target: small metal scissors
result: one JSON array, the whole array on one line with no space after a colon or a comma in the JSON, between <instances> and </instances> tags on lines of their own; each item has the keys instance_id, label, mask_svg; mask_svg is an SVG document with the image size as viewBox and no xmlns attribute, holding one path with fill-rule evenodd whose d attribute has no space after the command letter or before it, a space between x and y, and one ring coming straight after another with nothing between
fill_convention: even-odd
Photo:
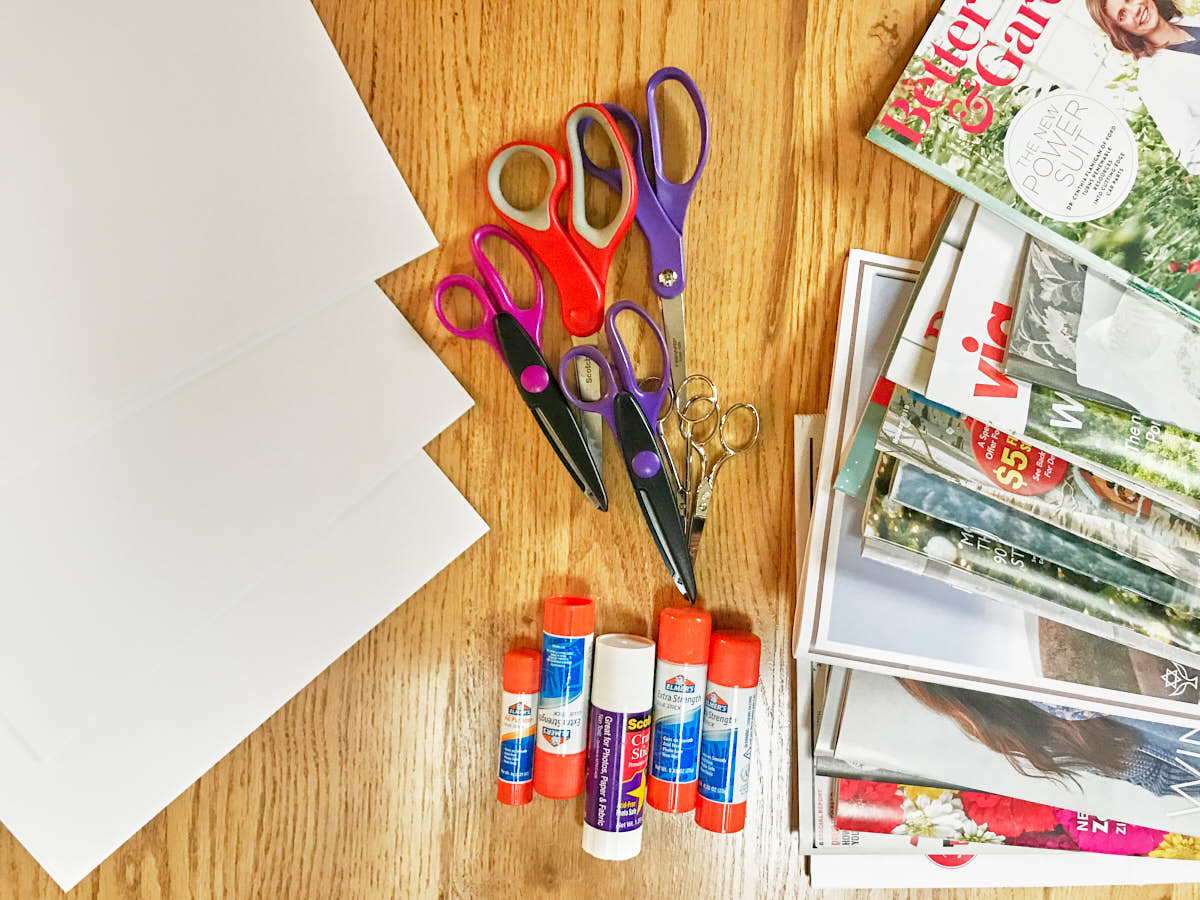
<instances>
[{"instance_id":1,"label":"small metal scissors","mask_svg":"<svg viewBox=\"0 0 1200 900\"><path fill-rule=\"evenodd\" d=\"M501 147L491 158L487 173L487 193L499 216L524 240L548 270L558 290L563 324L577 346L594 344L603 323L607 277L613 255L632 224L638 205L638 185L633 173L634 162L629 149L610 113L599 104L579 104L570 111L564 125L568 153L565 159L556 149L541 143L513 142ZM581 133L592 121L600 125L616 153L618 167L605 182L616 187L621 203L613 219L600 229L588 222L585 206L585 172ZM500 175L509 161L524 152L539 157L550 175L550 186L545 196L530 209L515 207L503 193ZM591 402L601 397L598 376L590 359L581 359L576 371L579 394ZM602 424L599 416L584 413L584 426L597 466L602 460ZM559 199L567 190L570 207L565 229L558 215Z\"/></svg>"},{"instance_id":2,"label":"small metal scissors","mask_svg":"<svg viewBox=\"0 0 1200 900\"><path fill-rule=\"evenodd\" d=\"M683 522L680 516L675 491L669 479L659 450L654 426L669 390L669 352L662 334L648 312L632 301L621 301L611 306L605 316L604 324L611 362L594 346L574 347L565 354L560 364L560 376L567 399L580 409L600 414L610 427L625 463L628 476L650 531L678 589L691 602L697 595L694 572ZM617 316L627 311L637 314L649 327L661 350L663 367L657 389L644 390L637 379L626 345L616 326ZM577 398L567 385L570 362L582 358L592 359L601 374L604 390L599 400L590 401Z\"/></svg>"},{"instance_id":3,"label":"small metal scissors","mask_svg":"<svg viewBox=\"0 0 1200 900\"><path fill-rule=\"evenodd\" d=\"M545 304L542 278L536 262L529 250L517 237L494 225L484 225L474 231L470 244L471 256L484 281L482 285L473 277L463 274L453 274L441 280L435 288L434 303L436 315L447 330L459 338L487 342L504 361L517 388L540 428L572 477L591 502L603 511L607 509L607 497L597 464L590 453L582 432L541 350L541 333ZM535 301L527 308L518 307L495 266L483 251L482 242L489 237L502 239L518 250L534 273ZM466 289L478 303L483 314L480 324L470 329L459 328L446 315L443 304L445 294L455 288Z\"/></svg>"},{"instance_id":4,"label":"small metal scissors","mask_svg":"<svg viewBox=\"0 0 1200 900\"><path fill-rule=\"evenodd\" d=\"M717 474L727 461L751 449L758 440L760 429L760 419L757 409L750 403L738 402L723 411L711 381L704 377L704 382L712 389L711 394L698 395L685 399L676 399L682 432L685 422L689 426L685 434L689 466L692 451L700 457L699 479L693 489L690 480L690 472L686 475L688 488L687 532L690 552L694 560L707 521ZM751 419L753 426L748 437L740 441L731 441L726 433L731 417L739 413ZM721 454L710 458L708 447L715 436L719 440ZM702 428L700 435L696 433L697 426ZM710 427L703 429L704 423L711 423Z\"/></svg>"},{"instance_id":5,"label":"small metal scissors","mask_svg":"<svg viewBox=\"0 0 1200 900\"><path fill-rule=\"evenodd\" d=\"M636 221L648 240L650 258L650 286L660 300L660 309L671 354L672 386L677 394L687 373L685 315L682 294L686 284L683 235L685 215L694 189L708 158L709 142L709 119L703 98L696 84L681 68L665 67L654 73L647 82L645 91L649 126L649 138L653 167L653 181L646 169L642 146L642 134L637 118L628 110L616 104L603 105L618 123L628 127L633 137L632 157L637 186ZM671 181L663 171L663 141L654 92L666 81L677 81L687 91L698 116L700 132L700 146L697 164L691 176L681 184ZM597 166L584 154L584 169L615 189L621 190L623 174L619 169L605 169ZM579 125L581 138L589 123L583 120Z\"/></svg>"}]
</instances>

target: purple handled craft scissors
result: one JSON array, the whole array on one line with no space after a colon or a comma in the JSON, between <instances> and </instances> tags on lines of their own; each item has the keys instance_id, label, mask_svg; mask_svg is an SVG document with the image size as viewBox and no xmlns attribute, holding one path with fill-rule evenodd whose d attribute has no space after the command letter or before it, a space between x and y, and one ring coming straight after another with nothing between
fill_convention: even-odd
<instances>
[{"instance_id":1,"label":"purple handled craft scissors","mask_svg":"<svg viewBox=\"0 0 1200 900\"><path fill-rule=\"evenodd\" d=\"M658 415L670 391L670 356L664 337L648 312L632 301L621 301L611 306L605 314L604 325L611 362L593 345L578 346L566 352L560 364L560 382L567 399L579 409L600 414L613 433L625 464L630 481L650 531L678 589L692 602L696 597L695 577L685 528L681 517L675 488L670 481L659 450L656 434ZM625 343L617 328L616 318L627 310L647 323L662 353L662 370L654 389L645 389L637 377ZM581 399L570 390L569 368L572 361L580 358L592 360L599 373L603 389L599 400L590 401Z\"/></svg>"},{"instance_id":2,"label":"purple handled craft scissors","mask_svg":"<svg viewBox=\"0 0 1200 900\"><path fill-rule=\"evenodd\" d=\"M618 104L602 104L617 123L625 125L632 135L631 152L638 186L636 220L647 239L649 247L651 288L659 298L664 330L670 349L672 388L676 393L687 373L685 316L682 293L686 284L683 237L685 215L694 189L707 160L709 145L709 121L704 101L694 81L681 68L665 67L653 73L646 85L650 145L654 176L652 181L645 167L641 131L636 116ZM685 88L697 112L700 130L700 150L695 170L685 182L677 183L668 179L663 170L663 144L654 92L666 81L676 81ZM598 168L584 153L584 169L619 192L621 174L619 170ZM580 122L580 145L588 123Z\"/></svg>"}]
</instances>

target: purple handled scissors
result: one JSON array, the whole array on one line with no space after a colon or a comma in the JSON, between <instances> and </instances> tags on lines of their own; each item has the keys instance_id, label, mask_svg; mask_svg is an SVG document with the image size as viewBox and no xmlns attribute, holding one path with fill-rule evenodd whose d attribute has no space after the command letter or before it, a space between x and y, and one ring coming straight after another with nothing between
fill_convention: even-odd
<instances>
[{"instance_id":1,"label":"purple handled scissors","mask_svg":"<svg viewBox=\"0 0 1200 900\"><path fill-rule=\"evenodd\" d=\"M521 395L543 433L578 486L598 509L607 510L607 497L599 470L588 448L582 431L541 351L541 332L545 303L540 270L531 252L517 237L494 225L483 225L471 237L471 255L484 283L464 274L453 274L439 281L434 294L435 313L445 328L457 337L487 342L504 361ZM482 243L488 236L504 240L516 249L530 266L535 282L535 300L528 308L518 307L496 268L483 251ZM443 306L444 294L455 288L466 289L478 303L483 314L480 324L470 329L459 328L446 315Z\"/></svg>"},{"instance_id":2,"label":"purple handled scissors","mask_svg":"<svg viewBox=\"0 0 1200 900\"><path fill-rule=\"evenodd\" d=\"M650 531L678 589L693 603L696 597L696 584L685 528L680 515L676 490L670 481L659 451L655 429L660 411L669 393L670 356L664 337L648 312L633 301L621 301L610 306L605 315L604 324L611 362L594 345L575 346L565 354L560 364L560 381L567 399L579 409L600 414L611 429L626 466L628 476ZM639 316L651 329L662 354L662 374L653 390L643 388L637 377L625 343L617 328L617 316L627 311ZM580 399L570 389L569 367L572 361L582 357L593 361L599 373L602 386L600 399L592 401Z\"/></svg>"},{"instance_id":3,"label":"purple handled scissors","mask_svg":"<svg viewBox=\"0 0 1200 900\"><path fill-rule=\"evenodd\" d=\"M631 150L638 187L636 221L649 242L651 287L659 298L665 333L670 346L672 386L676 393L687 373L685 316L682 295L686 282L683 239L684 219L694 189L707 160L709 145L709 121L703 98L693 80L681 68L668 67L655 71L646 84L646 98L649 120L649 136L654 177L652 181L645 167L641 132L637 119L630 111L616 104L603 104L617 123L626 125L632 136ZM663 143L654 92L666 81L676 81L685 88L697 112L700 129L700 150L695 170L685 182L677 183L668 179L663 170ZM583 154L584 170L620 191L620 170L599 168ZM588 123L580 122L580 147Z\"/></svg>"}]
</instances>

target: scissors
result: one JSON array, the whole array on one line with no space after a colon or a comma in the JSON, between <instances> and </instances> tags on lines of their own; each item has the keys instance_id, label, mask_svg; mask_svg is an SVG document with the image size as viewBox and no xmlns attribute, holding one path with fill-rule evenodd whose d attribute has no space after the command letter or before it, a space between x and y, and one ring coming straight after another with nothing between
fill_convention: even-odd
<instances>
[{"instance_id":1,"label":"scissors","mask_svg":"<svg viewBox=\"0 0 1200 900\"><path fill-rule=\"evenodd\" d=\"M570 111L564 124L568 159L548 145L517 141L503 146L493 155L487 170L487 193L498 214L529 246L546 267L558 290L563 324L577 346L594 345L604 320L606 284L612 257L633 222L638 204L638 187L634 176L632 155L610 113L599 104L580 104ZM615 150L618 164L612 179L605 181L619 190L620 207L608 225L598 228L588 222L585 206L586 196L582 129L592 122L598 123ZM514 155L531 153L542 161L550 175L550 186L545 196L530 209L518 209L504 195L499 176ZM602 396L598 372L590 358L582 358L576 369L580 396L592 403ZM588 443L599 467L602 459L602 418L596 414L583 414ZM564 191L568 192L569 210L565 229L558 215L559 201Z\"/></svg>"},{"instance_id":2,"label":"scissors","mask_svg":"<svg viewBox=\"0 0 1200 900\"><path fill-rule=\"evenodd\" d=\"M629 128L633 138L632 155L637 185L636 221L648 240L651 288L659 298L664 329L671 351L672 385L677 394L687 373L685 313L682 294L686 284L683 236L685 214L694 189L708 158L709 140L709 120L703 98L694 82L681 68L665 67L654 73L646 84L649 136L654 176L652 181L646 169L638 120L630 111L616 104L603 104L617 122ZM700 150L695 170L686 182L676 183L667 178L663 170L663 143L654 92L666 81L676 81L685 88L697 112L700 128ZM617 190L621 184L622 172L598 167L584 154L584 170ZM584 120L579 127L584 131L589 123Z\"/></svg>"},{"instance_id":3,"label":"scissors","mask_svg":"<svg viewBox=\"0 0 1200 900\"><path fill-rule=\"evenodd\" d=\"M735 403L722 412L714 387L711 395L692 396L677 409L682 423L690 423L685 437L689 462L693 451L700 457L699 478L694 489L689 485L689 515L687 529L689 552L694 560L707 521L716 477L722 467L728 460L751 449L759 438L760 422L758 411L752 404L745 402ZM740 442L731 441L726 435L731 417L740 412L752 420L753 428L748 437ZM719 440L721 454L710 458L708 448L714 436ZM695 428L711 422L711 427L697 434ZM707 385L712 388L712 382L705 378Z\"/></svg>"},{"instance_id":4,"label":"scissors","mask_svg":"<svg viewBox=\"0 0 1200 900\"><path fill-rule=\"evenodd\" d=\"M567 470L588 499L602 511L607 509L607 496L597 464L590 453L582 432L541 350L541 332L545 304L542 279L537 263L527 247L515 236L495 225L484 225L474 231L470 245L472 258L483 279L482 285L473 277L463 274L453 274L441 280L435 288L434 303L436 315L447 330L460 338L485 341L493 348L505 363L522 397L537 423ZM523 309L517 306L497 269L483 251L482 242L489 236L503 240L518 250L533 272L536 298L531 306ZM454 288L463 288L473 296L482 310L482 322L472 329L460 329L445 314L443 303L445 293Z\"/></svg>"},{"instance_id":5,"label":"scissors","mask_svg":"<svg viewBox=\"0 0 1200 900\"><path fill-rule=\"evenodd\" d=\"M560 376L564 381L564 392L571 403L583 410L599 413L612 431L622 455L630 481L652 535L678 589L689 601L694 602L697 594L694 572L677 500L658 449L655 432L650 423L656 421L669 387L669 352L662 334L648 312L632 301L622 301L612 305L606 313L604 325L612 363L594 346L574 347L565 354L560 364ZM663 371L659 387L646 391L639 385L625 344L616 327L616 318L624 311L633 312L645 321L652 331L662 353ZM571 361L586 357L595 362L605 385L600 400L590 401L576 397L566 385L566 377Z\"/></svg>"}]
</instances>

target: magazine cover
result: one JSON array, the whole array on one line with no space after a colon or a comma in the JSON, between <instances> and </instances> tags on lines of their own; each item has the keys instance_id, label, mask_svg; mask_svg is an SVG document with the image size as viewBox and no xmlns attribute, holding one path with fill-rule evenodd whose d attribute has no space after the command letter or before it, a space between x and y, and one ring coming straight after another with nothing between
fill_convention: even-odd
<instances>
[{"instance_id":1,"label":"magazine cover","mask_svg":"<svg viewBox=\"0 0 1200 900\"><path fill-rule=\"evenodd\" d=\"M1050 455L1033 450L993 427L955 415L898 386L892 393L876 443L882 451L1014 507L1087 540L1102 544L1170 575L1194 582L1200 581L1200 527L1131 490Z\"/></svg>"},{"instance_id":2,"label":"magazine cover","mask_svg":"<svg viewBox=\"0 0 1200 900\"><path fill-rule=\"evenodd\" d=\"M895 783L842 779L837 784L836 828L851 832L904 835L916 840L941 839L960 847L960 852L969 852L977 846L1007 846L1171 859L1200 859L1200 838L1122 822L1081 812L984 792Z\"/></svg>"},{"instance_id":3,"label":"magazine cover","mask_svg":"<svg viewBox=\"0 0 1200 900\"><path fill-rule=\"evenodd\" d=\"M895 460L881 455L872 494L868 500L863 522L863 551L868 557L981 593L1001 602L1013 603L1033 613L1127 645L1195 666L1200 664L1200 620L1174 614L1165 607L1133 593L1029 553L979 531L945 522L892 501L887 497L894 474Z\"/></svg>"},{"instance_id":4,"label":"magazine cover","mask_svg":"<svg viewBox=\"0 0 1200 900\"><path fill-rule=\"evenodd\" d=\"M906 773L904 784L945 783L1180 834L1200 834L1200 728L1156 723L1135 718L1097 714L1080 709L979 692L957 687L853 671L841 706L835 756L848 764Z\"/></svg>"},{"instance_id":5,"label":"magazine cover","mask_svg":"<svg viewBox=\"0 0 1200 900\"><path fill-rule=\"evenodd\" d=\"M887 498L909 509L962 528L968 528L1042 559L1136 594L1148 601L1159 604L1182 617L1194 617L1200 609L1200 592L1190 584L1146 566L1107 547L1077 537L999 501L964 488L920 468L897 463Z\"/></svg>"},{"instance_id":6,"label":"magazine cover","mask_svg":"<svg viewBox=\"0 0 1200 900\"><path fill-rule=\"evenodd\" d=\"M1122 283L1132 283L1188 318L1200 319L1200 272L1191 271L1200 233L1200 187L1190 177L1200 171L1200 60L1200 2L1181 0L1117 4L1092 0L948 0L941 7L871 129L868 138L1001 215L1028 232Z\"/></svg>"},{"instance_id":7,"label":"magazine cover","mask_svg":"<svg viewBox=\"0 0 1200 900\"><path fill-rule=\"evenodd\" d=\"M1006 375L1121 408L1122 403L1119 399L1080 384L1076 376L1076 348L1083 305L1086 268L1076 260L1038 241L1031 241L1010 326L1003 368Z\"/></svg>"}]
</instances>

